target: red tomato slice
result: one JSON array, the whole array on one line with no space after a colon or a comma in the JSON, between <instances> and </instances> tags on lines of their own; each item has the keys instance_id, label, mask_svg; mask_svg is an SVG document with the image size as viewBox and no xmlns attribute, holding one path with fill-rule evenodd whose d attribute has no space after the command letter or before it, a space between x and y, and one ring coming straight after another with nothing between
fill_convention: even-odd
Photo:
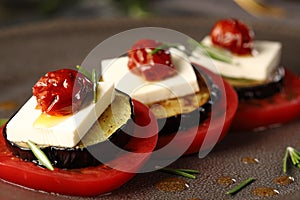
<instances>
[{"instance_id":1,"label":"red tomato slice","mask_svg":"<svg viewBox=\"0 0 300 200\"><path fill-rule=\"evenodd\" d=\"M131 150L131 152L140 154L127 153L112 161L112 163L121 166L125 169L130 169L130 172L121 171L104 165L73 170L66 170L57 168L53 171L37 166L30 162L25 162L18 158L14 157L10 151L6 147L4 139L2 135L2 128L0 131L0 178L9 182L24 186L33 189L68 195L85 196L93 196L109 192L121 186L133 177L136 174L131 171L138 171L146 161L155 147L157 140L157 123L153 115L145 105L133 100L136 119L137 127L134 133L136 137L143 136L139 138L135 138L131 139L126 148ZM143 127L145 124L147 127Z\"/></svg>"},{"instance_id":2,"label":"red tomato slice","mask_svg":"<svg viewBox=\"0 0 300 200\"><path fill-rule=\"evenodd\" d=\"M253 99L240 102L238 108L237 112L232 124L232 129L236 131L240 131L251 130L261 128L266 128L276 124L281 124L286 123L300 116L300 78L288 70L285 70L285 74L284 85L282 91L278 93L271 97L263 99Z\"/></svg>"},{"instance_id":3,"label":"red tomato slice","mask_svg":"<svg viewBox=\"0 0 300 200\"><path fill-rule=\"evenodd\" d=\"M229 129L235 113L236 113L238 102L238 98L236 93L234 89L224 80L205 68L201 67L196 64L192 64L197 67L198 67L208 75L213 80L214 84L218 85L221 92L221 96L219 100L213 105L216 111L220 111L219 116L212 118L211 116L209 117L197 127L193 127L185 131L180 131L177 133L167 135L159 136L157 145L157 149L163 148L164 146L168 145L169 150L166 156L177 156L178 148L186 144L190 144L188 148L183 154L186 155L199 152L201 150L206 150L214 147L217 142L222 140L228 131ZM175 135L177 135L175 142L174 139Z\"/></svg>"}]
</instances>

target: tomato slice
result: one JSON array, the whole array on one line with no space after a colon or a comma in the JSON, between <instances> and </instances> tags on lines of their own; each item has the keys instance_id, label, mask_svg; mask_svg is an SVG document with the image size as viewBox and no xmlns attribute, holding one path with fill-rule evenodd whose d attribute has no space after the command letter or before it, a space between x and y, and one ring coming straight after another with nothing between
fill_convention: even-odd
<instances>
[{"instance_id":1,"label":"tomato slice","mask_svg":"<svg viewBox=\"0 0 300 200\"><path fill-rule=\"evenodd\" d=\"M169 151L164 153L168 154L165 156L177 156L178 148L185 144L189 144L189 146L183 154L186 155L199 152L205 150L212 149L215 144L223 139L230 127L232 121L237 109L238 103L238 98L236 93L234 89L224 80L217 75L207 69L196 64L192 64L197 67L212 79L213 83L217 85L221 92L220 98L217 102L213 104L216 112L219 112L216 117L212 117L212 111L208 118L198 126L189 128L188 130L182 131L177 132L172 134L159 136L157 145L157 149L164 148L167 144Z\"/></svg>"},{"instance_id":2,"label":"tomato slice","mask_svg":"<svg viewBox=\"0 0 300 200\"><path fill-rule=\"evenodd\" d=\"M270 126L287 123L288 122L299 117L300 115L300 78L289 70L285 69L285 74L284 85L282 91L276 94L271 97L263 99L253 99L242 101L239 104L237 112L232 124L232 130L239 131L243 131L270 127Z\"/></svg>"},{"instance_id":3,"label":"tomato slice","mask_svg":"<svg viewBox=\"0 0 300 200\"><path fill-rule=\"evenodd\" d=\"M95 167L90 167L72 170L59 169L57 168L53 171L40 167L31 162L27 162L13 156L11 152L7 148L2 133L3 127L0 131L0 178L9 182L24 186L33 189L62 194L78 196L93 196L109 192L123 185L136 174L132 172L137 172L148 159L155 147L157 140L157 124L153 114L149 110L146 106L137 101L133 100L134 105L135 119L137 125L134 132L134 137L131 139L126 147L131 152L128 152L114 160L108 165L102 165ZM124 170L108 167L116 165L121 166Z\"/></svg>"}]
</instances>

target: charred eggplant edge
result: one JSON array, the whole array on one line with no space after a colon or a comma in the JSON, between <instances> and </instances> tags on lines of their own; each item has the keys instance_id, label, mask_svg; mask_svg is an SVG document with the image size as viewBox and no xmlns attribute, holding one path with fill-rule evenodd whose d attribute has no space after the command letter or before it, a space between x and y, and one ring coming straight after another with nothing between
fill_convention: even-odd
<instances>
[{"instance_id":1,"label":"charred eggplant edge","mask_svg":"<svg viewBox=\"0 0 300 200\"><path fill-rule=\"evenodd\" d=\"M181 114L165 118L157 119L158 124L159 128L159 132L158 135L166 135L175 133L179 131L183 131L188 129L194 126L197 126L207 119L209 116L211 111L211 107L220 97L221 93L218 87L213 81L209 75L204 72L200 69L192 65L196 75L197 76L198 84L205 84L205 87L209 90L210 96L207 102L201 106L195 109L195 110L188 113ZM197 116L196 118L193 116Z\"/></svg>"},{"instance_id":2,"label":"charred eggplant edge","mask_svg":"<svg viewBox=\"0 0 300 200\"><path fill-rule=\"evenodd\" d=\"M285 74L284 69L283 67L279 67L278 70L278 77L271 81L257 85L253 86L244 86L240 87L236 86L233 86L237 93L239 98L239 100L258 99L262 99L270 97L279 92L282 90L284 83Z\"/></svg>"}]
</instances>

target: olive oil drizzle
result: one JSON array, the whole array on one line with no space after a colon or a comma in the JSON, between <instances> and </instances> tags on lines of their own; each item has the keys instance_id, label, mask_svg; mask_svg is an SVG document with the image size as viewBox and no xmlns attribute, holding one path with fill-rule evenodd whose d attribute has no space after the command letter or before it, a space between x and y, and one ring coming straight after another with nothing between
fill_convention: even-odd
<instances>
[{"instance_id":1,"label":"olive oil drizzle","mask_svg":"<svg viewBox=\"0 0 300 200\"><path fill-rule=\"evenodd\" d=\"M55 126L59 124L68 119L71 115L59 116L54 116L48 115L44 113L43 113L34 121L33 126L36 128L50 128Z\"/></svg>"},{"instance_id":2,"label":"olive oil drizzle","mask_svg":"<svg viewBox=\"0 0 300 200\"><path fill-rule=\"evenodd\" d=\"M166 192L175 192L182 191L188 188L190 188L189 187L188 183L184 180L180 178L166 178L156 183L155 186L158 190Z\"/></svg>"},{"instance_id":3,"label":"olive oil drizzle","mask_svg":"<svg viewBox=\"0 0 300 200\"><path fill-rule=\"evenodd\" d=\"M260 187L253 189L252 192L253 195L263 197L269 197L274 196L279 194L280 193L276 190L272 188L266 187Z\"/></svg>"}]
</instances>

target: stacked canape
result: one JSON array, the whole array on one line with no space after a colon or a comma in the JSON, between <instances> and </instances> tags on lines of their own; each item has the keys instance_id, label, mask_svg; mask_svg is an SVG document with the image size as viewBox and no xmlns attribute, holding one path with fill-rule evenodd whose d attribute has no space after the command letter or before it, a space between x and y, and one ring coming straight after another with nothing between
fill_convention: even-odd
<instances>
[{"instance_id":1,"label":"stacked canape","mask_svg":"<svg viewBox=\"0 0 300 200\"><path fill-rule=\"evenodd\" d=\"M235 130L248 130L259 129L285 123L296 118L300 115L300 79L294 74L281 65L281 51L282 45L280 42L263 40L254 40L254 32L246 25L240 21L235 19L225 19L217 22L213 27L209 35L204 38L200 44L202 48L197 48L192 52L191 61L205 67L208 67L199 56L203 48L208 51L213 51L222 52L222 57L214 57L212 61L215 67L213 70L217 73L221 74L235 89L238 94L240 102L232 127Z\"/></svg>"},{"instance_id":2,"label":"stacked canape","mask_svg":"<svg viewBox=\"0 0 300 200\"><path fill-rule=\"evenodd\" d=\"M232 118L237 106L237 98L235 93L228 84L223 82L222 80L218 82L216 76L204 69L193 66L181 46L172 45L149 39L141 39L132 45L127 55L117 58L107 59L102 61L102 80L113 80L117 88L142 102L147 105L156 117L160 128L157 149L168 146L168 154L172 154L176 155L180 152L188 154L198 152L207 134L210 125L214 131L207 135L215 135L215 141L209 142L212 146L220 139L222 138L227 131ZM223 122L217 123L210 123L212 116L212 106L219 107L220 116L215 117L226 118ZM226 99L231 104L226 106ZM227 91L230 95L224 95ZM223 84L226 84L224 89Z\"/></svg>"}]
</instances>

